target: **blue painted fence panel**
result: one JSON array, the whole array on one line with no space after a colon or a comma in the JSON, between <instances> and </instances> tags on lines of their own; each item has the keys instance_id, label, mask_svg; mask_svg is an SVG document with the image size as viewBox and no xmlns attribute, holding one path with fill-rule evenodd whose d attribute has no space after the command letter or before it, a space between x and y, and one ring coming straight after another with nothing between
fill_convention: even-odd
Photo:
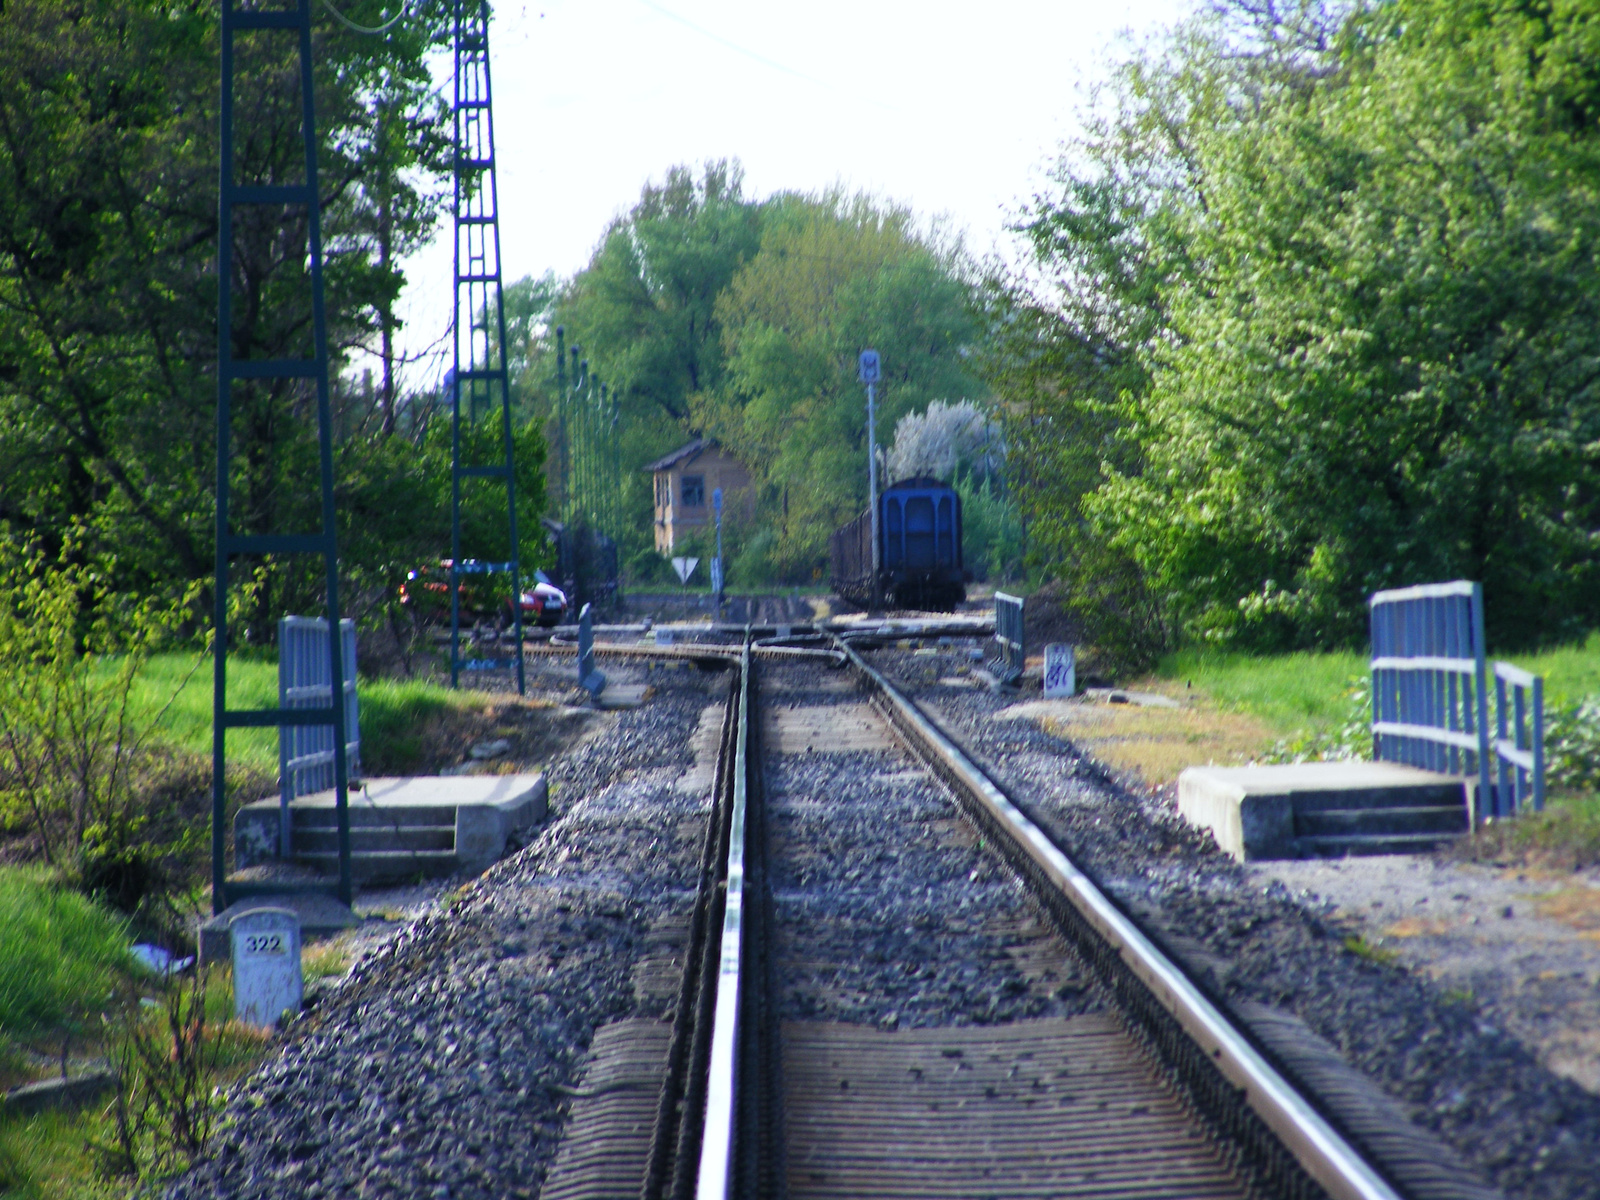
<instances>
[{"instance_id":1,"label":"blue painted fence panel","mask_svg":"<svg viewBox=\"0 0 1600 1200\"><path fill-rule=\"evenodd\" d=\"M1542 810L1545 797L1545 777L1543 679L1507 663L1496 662L1493 668L1496 698L1496 737L1494 746L1497 775L1493 816L1513 816L1530 803L1536 812Z\"/></svg>"},{"instance_id":2,"label":"blue painted fence panel","mask_svg":"<svg viewBox=\"0 0 1600 1200\"><path fill-rule=\"evenodd\" d=\"M995 640L999 644L1001 655L1001 682L1013 686L1020 680L1025 668L1024 599L1001 592L995 592Z\"/></svg>"},{"instance_id":3,"label":"blue painted fence panel","mask_svg":"<svg viewBox=\"0 0 1600 1200\"><path fill-rule=\"evenodd\" d=\"M323 618L288 616L279 621L279 707L286 709L328 707L331 690L331 666L328 643L328 621ZM296 797L334 788L333 726L286 726L280 727L280 799L281 853L286 859L290 856L289 802ZM348 619L341 621L342 670L347 738L347 771L351 780L360 777L360 743L356 686L356 639L354 622Z\"/></svg>"},{"instance_id":4,"label":"blue painted fence panel","mask_svg":"<svg viewBox=\"0 0 1600 1200\"><path fill-rule=\"evenodd\" d=\"M1376 592L1370 599L1372 642L1371 656L1374 758L1453 775L1478 775L1480 804L1491 803L1490 768L1492 757L1488 723L1481 584L1463 581Z\"/></svg>"}]
</instances>

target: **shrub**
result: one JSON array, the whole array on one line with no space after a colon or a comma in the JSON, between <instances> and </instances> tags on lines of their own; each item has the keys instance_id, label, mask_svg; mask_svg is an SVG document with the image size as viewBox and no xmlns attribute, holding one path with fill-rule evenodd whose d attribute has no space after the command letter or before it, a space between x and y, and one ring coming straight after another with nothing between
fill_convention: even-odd
<instances>
[{"instance_id":1,"label":"shrub","mask_svg":"<svg viewBox=\"0 0 1600 1200\"><path fill-rule=\"evenodd\" d=\"M187 598L174 605L113 594L99 571L78 561L76 541L69 537L53 561L39 547L0 530L0 822L31 827L47 862L93 891L109 886L120 904L135 904L160 875L167 850L155 836L147 800L153 779L172 758L151 736L160 719L134 702L136 680L150 651L175 631Z\"/></svg>"},{"instance_id":2,"label":"shrub","mask_svg":"<svg viewBox=\"0 0 1600 1200\"><path fill-rule=\"evenodd\" d=\"M776 534L771 529L762 529L747 540L731 561L728 584L736 586L750 588L769 586L777 582L779 573L774 556L777 541Z\"/></svg>"},{"instance_id":3,"label":"shrub","mask_svg":"<svg viewBox=\"0 0 1600 1200\"><path fill-rule=\"evenodd\" d=\"M1366 761L1371 759L1373 750L1371 726L1372 708L1370 676L1353 676L1347 683L1345 694L1345 710L1339 724L1327 729L1303 729L1277 742L1262 759L1269 763L1294 763L1314 761Z\"/></svg>"},{"instance_id":4,"label":"shrub","mask_svg":"<svg viewBox=\"0 0 1600 1200\"><path fill-rule=\"evenodd\" d=\"M1547 713L1545 735L1547 783L1553 788L1590 792L1600 791L1600 696L1589 696L1569 706L1557 706Z\"/></svg>"},{"instance_id":5,"label":"shrub","mask_svg":"<svg viewBox=\"0 0 1600 1200\"><path fill-rule=\"evenodd\" d=\"M107 1178L160 1179L185 1169L204 1156L221 1113L222 1093L218 1085L228 1044L215 1016L208 1009L208 972L196 968L185 981L169 981L161 990L161 999L150 1004L136 1001L125 1006L121 1022L113 1027L117 1086L109 1111L110 1139L90 1143Z\"/></svg>"}]
</instances>

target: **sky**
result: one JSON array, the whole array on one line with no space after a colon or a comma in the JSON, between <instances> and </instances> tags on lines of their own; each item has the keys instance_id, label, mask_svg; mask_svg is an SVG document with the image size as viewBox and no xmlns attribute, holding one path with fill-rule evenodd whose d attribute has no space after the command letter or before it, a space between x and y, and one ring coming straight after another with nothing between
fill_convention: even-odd
<instances>
[{"instance_id":1,"label":"sky","mask_svg":"<svg viewBox=\"0 0 1600 1200\"><path fill-rule=\"evenodd\" d=\"M1007 217L1040 188L1061 142L1073 132L1094 84L1107 78L1121 39L1141 38L1191 12L1194 0L989 0L982 5L875 0L498 0L490 36L504 281L551 270L567 276L584 267L611 218L630 209L644 184L677 165L734 157L744 165L748 196L841 185L909 206L923 218L943 218L977 255L1007 251ZM436 353L405 372L411 386L432 383L444 367L451 303L449 231L406 263L408 286L400 307L407 354Z\"/></svg>"}]
</instances>

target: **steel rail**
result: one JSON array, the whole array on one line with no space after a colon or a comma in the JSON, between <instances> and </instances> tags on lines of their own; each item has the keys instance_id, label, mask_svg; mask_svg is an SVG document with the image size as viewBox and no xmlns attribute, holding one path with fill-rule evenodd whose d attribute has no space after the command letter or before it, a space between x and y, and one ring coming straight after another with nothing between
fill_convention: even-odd
<instances>
[{"instance_id":1,"label":"steel rail","mask_svg":"<svg viewBox=\"0 0 1600 1200\"><path fill-rule=\"evenodd\" d=\"M746 810L748 797L748 759L751 681L749 644L742 650L728 850L726 867L724 913L718 952L719 966L714 985L715 998L704 1117L695 1200L726 1200L731 1191L738 1081L737 1069L742 980Z\"/></svg>"},{"instance_id":2,"label":"steel rail","mask_svg":"<svg viewBox=\"0 0 1600 1200\"><path fill-rule=\"evenodd\" d=\"M1335 1200L1401 1200L1401 1194L1282 1075L1194 983L948 736L846 643L844 651L891 708L894 724L921 745L917 748L946 769L940 775L957 780L993 823L1061 894L1207 1058L1310 1177Z\"/></svg>"}]
</instances>

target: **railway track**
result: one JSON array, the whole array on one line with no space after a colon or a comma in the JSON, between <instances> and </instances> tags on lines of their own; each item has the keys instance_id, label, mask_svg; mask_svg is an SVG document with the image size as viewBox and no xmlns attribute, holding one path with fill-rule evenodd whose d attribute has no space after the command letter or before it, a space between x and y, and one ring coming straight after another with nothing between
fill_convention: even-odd
<instances>
[{"instance_id":1,"label":"railway track","mask_svg":"<svg viewBox=\"0 0 1600 1200\"><path fill-rule=\"evenodd\" d=\"M1329 1197L1370 1200L1401 1195L1270 1063L1181 970L933 724L850 647L839 645L850 666L739 654L720 729L711 817L706 826L673 1026L665 1041L666 1070L652 1109L642 1197L751 1197Z\"/></svg>"}]
</instances>

